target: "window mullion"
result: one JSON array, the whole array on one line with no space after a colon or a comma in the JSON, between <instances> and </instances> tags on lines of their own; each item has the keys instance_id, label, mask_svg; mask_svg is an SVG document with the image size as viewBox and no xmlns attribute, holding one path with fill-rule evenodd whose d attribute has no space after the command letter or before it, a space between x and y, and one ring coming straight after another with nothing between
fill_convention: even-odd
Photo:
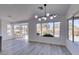
<instances>
[{"instance_id":1,"label":"window mullion","mask_svg":"<svg viewBox=\"0 0 79 59\"><path fill-rule=\"evenodd\" d=\"M72 40L74 43L74 18L73 16L72 23Z\"/></svg>"},{"instance_id":2,"label":"window mullion","mask_svg":"<svg viewBox=\"0 0 79 59\"><path fill-rule=\"evenodd\" d=\"M42 22L41 24L41 37L42 35Z\"/></svg>"},{"instance_id":3,"label":"window mullion","mask_svg":"<svg viewBox=\"0 0 79 59\"><path fill-rule=\"evenodd\" d=\"M53 37L55 33L55 25L53 21Z\"/></svg>"}]
</instances>

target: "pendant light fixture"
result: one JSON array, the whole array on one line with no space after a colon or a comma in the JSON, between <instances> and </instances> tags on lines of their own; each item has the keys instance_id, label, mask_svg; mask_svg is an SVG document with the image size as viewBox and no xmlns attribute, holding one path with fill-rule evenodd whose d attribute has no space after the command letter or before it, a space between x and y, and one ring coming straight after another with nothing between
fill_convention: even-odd
<instances>
[{"instance_id":1,"label":"pendant light fixture","mask_svg":"<svg viewBox=\"0 0 79 59\"><path fill-rule=\"evenodd\" d=\"M55 14L51 14L47 12L45 12L47 11L46 7L47 9L47 4L44 4L44 8L43 6L38 7L38 9L43 10L45 11L44 14L45 15L40 17L37 15L35 15L35 19L39 20L39 21L51 19L52 21L52 19L57 17L57 15Z\"/></svg>"}]
</instances>

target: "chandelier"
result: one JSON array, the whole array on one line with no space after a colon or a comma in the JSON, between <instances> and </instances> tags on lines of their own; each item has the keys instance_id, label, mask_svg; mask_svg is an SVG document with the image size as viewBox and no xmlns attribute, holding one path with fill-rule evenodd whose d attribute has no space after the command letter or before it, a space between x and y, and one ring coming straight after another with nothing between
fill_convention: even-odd
<instances>
[{"instance_id":1,"label":"chandelier","mask_svg":"<svg viewBox=\"0 0 79 59\"><path fill-rule=\"evenodd\" d=\"M35 19L38 19L39 21L44 20L51 19L51 20L57 17L57 15L55 14L51 14L46 12L47 3L46 5L45 3L43 8L43 6L38 7L38 9L46 11L45 12L44 11L45 15L40 17L37 15L35 15Z\"/></svg>"}]
</instances>

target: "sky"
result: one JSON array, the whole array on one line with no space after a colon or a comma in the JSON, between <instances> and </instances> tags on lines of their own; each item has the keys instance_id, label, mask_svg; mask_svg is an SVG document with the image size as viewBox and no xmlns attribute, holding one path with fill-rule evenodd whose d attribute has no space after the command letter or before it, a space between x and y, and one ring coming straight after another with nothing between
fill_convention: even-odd
<instances>
[{"instance_id":1,"label":"sky","mask_svg":"<svg viewBox=\"0 0 79 59\"><path fill-rule=\"evenodd\" d=\"M74 23L75 26L79 27L79 20L75 20Z\"/></svg>"},{"instance_id":2,"label":"sky","mask_svg":"<svg viewBox=\"0 0 79 59\"><path fill-rule=\"evenodd\" d=\"M78 27L79 27L79 20L75 20L74 23L75 26ZM72 20L68 21L72 24Z\"/></svg>"},{"instance_id":3,"label":"sky","mask_svg":"<svg viewBox=\"0 0 79 59\"><path fill-rule=\"evenodd\" d=\"M59 27L57 26L61 23L60 22L56 22L54 23L56 28L57 27ZM53 27L53 23L51 22L47 24L50 26L51 29Z\"/></svg>"}]
</instances>

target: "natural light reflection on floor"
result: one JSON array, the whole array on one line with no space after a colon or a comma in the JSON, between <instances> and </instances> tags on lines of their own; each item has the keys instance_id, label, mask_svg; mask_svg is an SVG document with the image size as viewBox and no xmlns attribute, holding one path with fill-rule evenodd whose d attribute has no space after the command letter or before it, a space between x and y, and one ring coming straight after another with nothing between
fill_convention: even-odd
<instances>
[{"instance_id":1,"label":"natural light reflection on floor","mask_svg":"<svg viewBox=\"0 0 79 59\"><path fill-rule=\"evenodd\" d=\"M26 42L28 42L28 35L26 35L22 38L25 39Z\"/></svg>"},{"instance_id":2,"label":"natural light reflection on floor","mask_svg":"<svg viewBox=\"0 0 79 59\"><path fill-rule=\"evenodd\" d=\"M78 44L79 46L79 36L75 36L74 39L74 43ZM72 41L72 37L70 37L69 40Z\"/></svg>"}]
</instances>

